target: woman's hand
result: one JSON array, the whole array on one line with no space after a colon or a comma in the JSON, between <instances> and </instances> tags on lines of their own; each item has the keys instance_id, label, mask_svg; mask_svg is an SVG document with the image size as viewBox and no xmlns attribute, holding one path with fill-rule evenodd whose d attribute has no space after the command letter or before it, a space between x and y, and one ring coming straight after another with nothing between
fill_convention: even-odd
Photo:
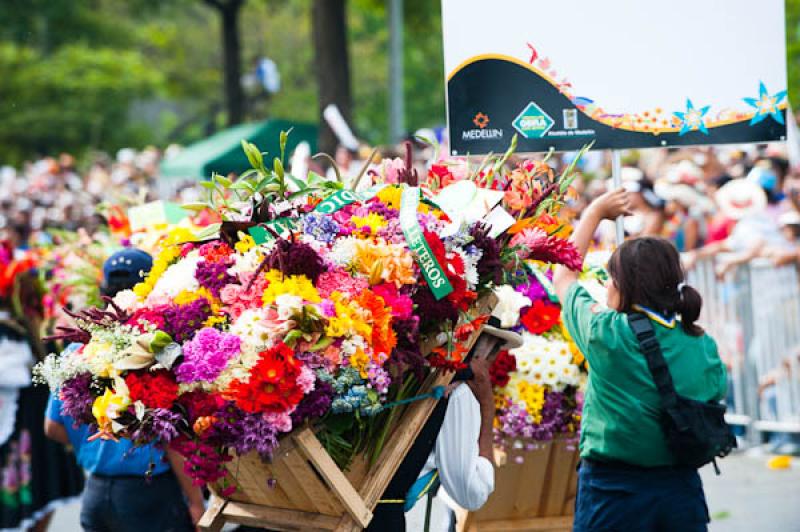
<instances>
[{"instance_id":1,"label":"woman's hand","mask_svg":"<svg viewBox=\"0 0 800 532\"><path fill-rule=\"evenodd\" d=\"M587 215L593 214L601 220L606 219L613 220L620 216L632 214L631 205L628 193L622 187L620 189L609 191L596 198L587 209Z\"/></svg>"}]
</instances>

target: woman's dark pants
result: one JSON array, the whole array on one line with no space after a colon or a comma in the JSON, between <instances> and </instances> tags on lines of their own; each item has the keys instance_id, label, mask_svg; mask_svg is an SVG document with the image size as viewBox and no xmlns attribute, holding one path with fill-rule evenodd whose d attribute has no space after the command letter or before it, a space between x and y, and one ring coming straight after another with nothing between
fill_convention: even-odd
<instances>
[{"instance_id":1,"label":"woman's dark pants","mask_svg":"<svg viewBox=\"0 0 800 532\"><path fill-rule=\"evenodd\" d=\"M574 532L706 532L709 517L701 480L696 470L688 468L639 468L622 464L614 464L583 460L580 464L574 528Z\"/></svg>"}]
</instances>

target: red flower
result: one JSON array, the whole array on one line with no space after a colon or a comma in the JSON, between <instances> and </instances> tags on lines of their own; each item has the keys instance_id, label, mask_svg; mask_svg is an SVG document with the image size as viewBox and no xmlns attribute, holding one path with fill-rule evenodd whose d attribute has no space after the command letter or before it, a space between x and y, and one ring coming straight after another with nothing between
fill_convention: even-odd
<instances>
[{"instance_id":1,"label":"red flower","mask_svg":"<svg viewBox=\"0 0 800 532\"><path fill-rule=\"evenodd\" d=\"M210 394L200 390L194 390L180 395L176 401L187 410L190 425L193 425L198 418L211 416L217 413L220 408L224 404L224 400L219 396L215 394Z\"/></svg>"},{"instance_id":2,"label":"red flower","mask_svg":"<svg viewBox=\"0 0 800 532\"><path fill-rule=\"evenodd\" d=\"M158 329L163 330L165 324L164 311L167 306L162 306L150 309L140 309L134 312L133 314L126 324L136 326L143 332L147 329L142 322L146 322L154 325Z\"/></svg>"},{"instance_id":3,"label":"red flower","mask_svg":"<svg viewBox=\"0 0 800 532\"><path fill-rule=\"evenodd\" d=\"M433 349L431 353L428 357L428 361L431 367L438 368L448 371L457 371L468 367L462 360L468 353L467 349L460 343L454 343L452 351L448 352L447 346L443 346Z\"/></svg>"},{"instance_id":4,"label":"red flower","mask_svg":"<svg viewBox=\"0 0 800 532\"><path fill-rule=\"evenodd\" d=\"M538 299L525 313L521 319L521 323L530 333L538 335L548 331L560 322L561 307Z\"/></svg>"},{"instance_id":5,"label":"red flower","mask_svg":"<svg viewBox=\"0 0 800 532\"><path fill-rule=\"evenodd\" d=\"M516 362L516 358L507 351L501 351L498 354L489 370L490 378L493 385L497 387L504 387L508 384L510 372L516 371L517 367Z\"/></svg>"},{"instance_id":6,"label":"red flower","mask_svg":"<svg viewBox=\"0 0 800 532\"><path fill-rule=\"evenodd\" d=\"M128 386L130 397L132 401L141 401L147 408L163 408L170 409L177 398L178 386L172 374L166 370L158 370L153 372L149 371L138 371L130 372L125 378L126 385Z\"/></svg>"},{"instance_id":7,"label":"red flower","mask_svg":"<svg viewBox=\"0 0 800 532\"><path fill-rule=\"evenodd\" d=\"M298 404L303 397L303 391L297 383L301 368L301 364L294 356L293 350L284 344L280 343L274 347L260 354L260 359L253 368L249 379L246 383L236 380L231 383L230 392L238 407L249 413L281 413L289 410Z\"/></svg>"},{"instance_id":8,"label":"red flower","mask_svg":"<svg viewBox=\"0 0 800 532\"><path fill-rule=\"evenodd\" d=\"M470 306L477 298L477 293L467 290L467 285L464 278L465 266L462 259L458 254L454 253L447 254L444 244L437 234L430 232L425 232L424 236L430 247L438 263L443 269L448 280L454 290L446 298L453 306L462 311L468 310Z\"/></svg>"}]
</instances>

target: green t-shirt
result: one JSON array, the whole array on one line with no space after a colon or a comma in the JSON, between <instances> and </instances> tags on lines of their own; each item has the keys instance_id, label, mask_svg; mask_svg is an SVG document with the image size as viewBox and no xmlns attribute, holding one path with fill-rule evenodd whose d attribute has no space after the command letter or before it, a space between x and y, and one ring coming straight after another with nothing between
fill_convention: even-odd
<instances>
[{"instance_id":1,"label":"green t-shirt","mask_svg":"<svg viewBox=\"0 0 800 532\"><path fill-rule=\"evenodd\" d=\"M569 288L563 308L564 324L589 363L589 377L584 399L580 444L581 458L613 460L646 467L669 465L673 462L659 424L660 399L645 358L628 323L627 315L602 307L593 300L586 289L575 283ZM725 396L727 388L726 370L719 357L716 344L708 335L697 337L686 334L679 322L673 320L671 328L662 320L653 320L655 332L678 394L700 401L720 400Z\"/></svg>"}]
</instances>

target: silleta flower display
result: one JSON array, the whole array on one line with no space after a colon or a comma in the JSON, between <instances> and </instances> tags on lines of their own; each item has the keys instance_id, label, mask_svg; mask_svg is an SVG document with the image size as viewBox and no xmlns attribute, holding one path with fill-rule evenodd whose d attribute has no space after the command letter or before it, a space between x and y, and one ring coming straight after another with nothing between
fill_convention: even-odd
<instances>
[{"instance_id":1,"label":"silleta flower display","mask_svg":"<svg viewBox=\"0 0 800 532\"><path fill-rule=\"evenodd\" d=\"M377 458L391 428L391 406L414 395L426 373L463 368L462 333L483 323L478 303L503 284L514 285L522 300L529 301L532 261L558 262L574 268L581 262L573 247L549 225L573 175L555 177L544 162L527 162L508 170L508 155L493 158L471 171L466 160L442 161L418 179L409 161L384 161L363 171L365 190L348 190L339 182L324 182L313 175L303 182L284 172L280 157L268 169L255 146L244 145L253 168L234 182L219 176L206 183L209 201L187 207L200 212L211 209L222 222L202 230L173 226L159 242L150 274L130 291L120 292L105 311L85 310L63 337L77 341L60 354L48 357L35 371L62 398L65 412L77 422L95 424L98 436L171 446L186 457L186 471L199 484L224 480L232 454L258 453L267 459L285 434L309 423L330 455L344 469L358 453ZM522 351L498 357L493 372L509 393L509 404L501 407L501 420L510 427L515 423L515 408L561 419L576 396L567 390L580 380L567 342L540 365ZM552 324L551 307L529 305L522 322ZM518 372L542 370L542 385L524 384ZM550 385L553 392L542 395L543 385Z\"/></svg>"}]
</instances>

